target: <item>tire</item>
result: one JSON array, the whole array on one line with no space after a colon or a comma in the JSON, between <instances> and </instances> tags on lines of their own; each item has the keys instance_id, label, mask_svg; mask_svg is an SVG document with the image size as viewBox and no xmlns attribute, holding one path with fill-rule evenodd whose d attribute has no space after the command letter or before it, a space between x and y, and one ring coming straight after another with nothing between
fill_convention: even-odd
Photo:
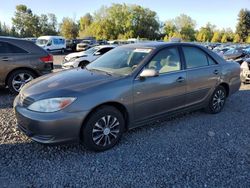
<instances>
[{"instance_id":1,"label":"tire","mask_svg":"<svg viewBox=\"0 0 250 188\"><path fill-rule=\"evenodd\" d=\"M227 93L224 87L222 86L218 86L213 93L211 97L208 105L205 109L206 112L212 114L216 114L220 112L221 112L224 107L226 101L227 95Z\"/></svg>"},{"instance_id":2,"label":"tire","mask_svg":"<svg viewBox=\"0 0 250 188\"><path fill-rule=\"evenodd\" d=\"M102 106L91 114L87 121L83 126L82 130L81 131L81 139L86 148L90 150L97 151L104 151L109 149L116 145L120 140L125 127L125 123L124 118L120 111L118 111L115 107L109 106Z\"/></svg>"},{"instance_id":3,"label":"tire","mask_svg":"<svg viewBox=\"0 0 250 188\"><path fill-rule=\"evenodd\" d=\"M83 68L91 62L85 61L83 61L79 63L78 67L82 67Z\"/></svg>"},{"instance_id":4,"label":"tire","mask_svg":"<svg viewBox=\"0 0 250 188\"><path fill-rule=\"evenodd\" d=\"M35 78L36 76L33 72L28 70L23 69L21 70L17 70L11 73L8 78L7 83L7 85L10 91L14 94L18 94L23 86L27 83Z\"/></svg>"}]
</instances>

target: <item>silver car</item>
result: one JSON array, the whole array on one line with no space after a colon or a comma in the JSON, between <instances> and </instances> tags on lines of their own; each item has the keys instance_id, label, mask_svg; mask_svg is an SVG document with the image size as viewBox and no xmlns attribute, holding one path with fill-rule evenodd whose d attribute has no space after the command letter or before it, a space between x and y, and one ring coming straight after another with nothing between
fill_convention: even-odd
<instances>
[{"instance_id":1,"label":"silver car","mask_svg":"<svg viewBox=\"0 0 250 188\"><path fill-rule=\"evenodd\" d=\"M128 130L180 112L198 109L203 109L212 114L219 113L223 108L227 97L239 90L240 84L240 65L233 62L227 62L215 53L201 46L185 43L164 43L157 42L153 43L134 44L117 47L88 65L86 69L78 68L60 72L41 77L25 85L14 101L14 106L19 128L35 141L46 144L80 140L89 149L99 151L107 150L117 144L121 137L123 132Z\"/></svg>"}]
</instances>

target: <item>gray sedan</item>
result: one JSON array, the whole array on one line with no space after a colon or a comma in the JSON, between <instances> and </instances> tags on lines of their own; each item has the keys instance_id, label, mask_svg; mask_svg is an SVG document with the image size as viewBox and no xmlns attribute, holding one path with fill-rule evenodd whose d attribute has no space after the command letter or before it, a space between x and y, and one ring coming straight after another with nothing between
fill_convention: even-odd
<instances>
[{"instance_id":1,"label":"gray sedan","mask_svg":"<svg viewBox=\"0 0 250 188\"><path fill-rule=\"evenodd\" d=\"M51 74L34 80L26 85L24 87L14 101L14 106L19 127L23 132L34 140L43 144L59 143L79 140L89 149L99 151L107 150L117 144L121 137L123 132L142 125L180 112L201 109L213 114L218 113L223 109L227 97L239 90L240 84L240 65L233 62L227 62L213 52L201 46L185 43L159 43L149 43L126 45L112 50L87 66L86 69L78 68Z\"/></svg>"}]
</instances>

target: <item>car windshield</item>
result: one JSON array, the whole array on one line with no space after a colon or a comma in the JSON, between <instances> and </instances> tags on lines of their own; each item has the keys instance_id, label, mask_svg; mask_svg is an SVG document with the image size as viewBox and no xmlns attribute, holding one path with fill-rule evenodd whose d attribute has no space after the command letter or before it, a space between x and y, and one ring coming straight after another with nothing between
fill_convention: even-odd
<instances>
[{"instance_id":1,"label":"car windshield","mask_svg":"<svg viewBox=\"0 0 250 188\"><path fill-rule=\"evenodd\" d=\"M48 41L47 39L38 39L36 42L36 44L41 45L45 45L49 42Z\"/></svg>"},{"instance_id":2,"label":"car windshield","mask_svg":"<svg viewBox=\"0 0 250 188\"><path fill-rule=\"evenodd\" d=\"M92 54L98 50L99 50L99 47L93 47L85 51L85 54Z\"/></svg>"},{"instance_id":3,"label":"car windshield","mask_svg":"<svg viewBox=\"0 0 250 188\"><path fill-rule=\"evenodd\" d=\"M140 62L145 59L145 58L152 50L153 49L145 48L134 48L124 47L120 47L115 49L108 52L93 62L89 64L86 68L89 70L93 70L106 72L112 74L124 75L128 75L132 73L134 69L138 66Z\"/></svg>"}]
</instances>

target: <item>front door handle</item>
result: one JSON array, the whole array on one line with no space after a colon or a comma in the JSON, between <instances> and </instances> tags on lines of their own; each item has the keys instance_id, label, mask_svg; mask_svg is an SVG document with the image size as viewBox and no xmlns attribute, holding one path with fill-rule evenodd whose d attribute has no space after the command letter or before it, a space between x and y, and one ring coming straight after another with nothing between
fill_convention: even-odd
<instances>
[{"instance_id":1,"label":"front door handle","mask_svg":"<svg viewBox=\"0 0 250 188\"><path fill-rule=\"evenodd\" d=\"M220 74L219 73L219 71L218 70L214 70L213 74L214 73L216 75Z\"/></svg>"},{"instance_id":2,"label":"front door handle","mask_svg":"<svg viewBox=\"0 0 250 188\"><path fill-rule=\"evenodd\" d=\"M185 81L185 78L183 77L179 77L176 81L180 83Z\"/></svg>"}]
</instances>

